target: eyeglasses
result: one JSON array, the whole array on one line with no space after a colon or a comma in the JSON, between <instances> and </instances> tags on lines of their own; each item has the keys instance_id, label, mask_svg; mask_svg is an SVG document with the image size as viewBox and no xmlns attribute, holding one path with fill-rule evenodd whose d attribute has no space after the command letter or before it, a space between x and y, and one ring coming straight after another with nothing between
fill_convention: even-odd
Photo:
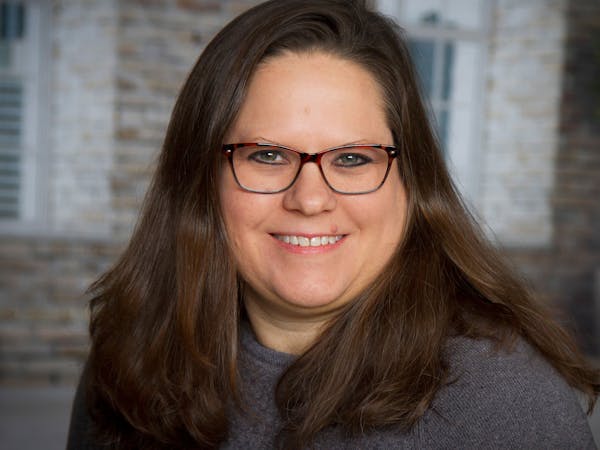
<instances>
[{"instance_id":1,"label":"eyeglasses","mask_svg":"<svg viewBox=\"0 0 600 450\"><path fill-rule=\"evenodd\" d=\"M316 163L327 185L334 191L341 194L365 194L375 191L381 187L387 178L393 160L398 154L396 147L377 144L353 144L328 149L319 153L312 154L300 152L283 146L260 142L258 143L236 143L223 145L222 150L229 160L235 180L240 187L249 192L269 194L282 192L290 188L297 179L304 164L311 162Z\"/></svg>"}]
</instances>

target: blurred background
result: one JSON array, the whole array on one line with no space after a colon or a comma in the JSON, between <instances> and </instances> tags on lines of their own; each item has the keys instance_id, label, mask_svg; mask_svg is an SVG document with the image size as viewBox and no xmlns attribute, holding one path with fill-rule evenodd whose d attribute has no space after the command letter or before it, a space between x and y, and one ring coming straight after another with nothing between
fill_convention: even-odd
<instances>
[{"instance_id":1,"label":"blurred background","mask_svg":"<svg viewBox=\"0 0 600 450\"><path fill-rule=\"evenodd\" d=\"M251 0L31 0L0 2L0 448L64 448L71 398L88 349L86 287L118 257L132 230L180 85L204 46L227 21L259 1ZM600 353L600 0L378 0L372 4L404 26L450 169L464 197L495 243L520 270L543 300L557 307L591 359ZM592 418L596 440L600 443L600 428Z\"/></svg>"}]
</instances>

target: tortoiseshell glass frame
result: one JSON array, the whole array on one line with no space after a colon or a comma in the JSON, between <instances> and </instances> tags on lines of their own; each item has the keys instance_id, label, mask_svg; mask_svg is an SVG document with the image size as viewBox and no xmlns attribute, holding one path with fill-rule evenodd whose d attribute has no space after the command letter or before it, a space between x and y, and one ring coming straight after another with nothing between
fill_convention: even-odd
<instances>
[{"instance_id":1,"label":"tortoiseshell glass frame","mask_svg":"<svg viewBox=\"0 0 600 450\"><path fill-rule=\"evenodd\" d=\"M333 191L340 194L351 195L359 195L371 193L379 189L385 182L388 176L393 159L398 156L398 149L394 146L378 144L353 144L340 146L327 149L318 153L305 153L285 146L262 142L247 142L243 143L239 143L223 144L222 151L228 160L235 180L239 187L244 190L250 192L264 194L274 194L286 191L295 183L304 165L309 162L316 163L323 178L328 187ZM253 190L246 187L241 184L236 174L233 161L233 154L236 149L250 146L259 147L264 147L279 148L296 153L300 158L300 163L297 172L290 183L285 187L276 191L267 191ZM347 149L353 149L359 148L372 149L382 149L386 151L388 156L388 161L385 174L381 182L374 188L366 191L354 192L348 192L340 191L331 186L324 173L321 163L322 156L334 150Z\"/></svg>"}]
</instances>

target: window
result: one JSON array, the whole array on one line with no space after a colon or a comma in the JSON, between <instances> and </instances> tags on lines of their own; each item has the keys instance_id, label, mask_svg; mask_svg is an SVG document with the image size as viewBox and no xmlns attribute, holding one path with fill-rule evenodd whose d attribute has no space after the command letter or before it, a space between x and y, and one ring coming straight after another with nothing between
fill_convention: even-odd
<instances>
[{"instance_id":1,"label":"window","mask_svg":"<svg viewBox=\"0 0 600 450\"><path fill-rule=\"evenodd\" d=\"M38 219L41 213L39 191L41 185L39 165L42 156L40 149L40 107L42 91L41 86L41 34L42 30L41 9L43 2L39 2L0 2L0 221L1 225L31 223Z\"/></svg>"},{"instance_id":2,"label":"window","mask_svg":"<svg viewBox=\"0 0 600 450\"><path fill-rule=\"evenodd\" d=\"M423 92L428 99L438 135L455 180L466 197L472 201L476 200L479 166L478 156L481 144L481 118L483 114L483 83L487 28L489 2L485 0L379 0L378 7L384 13L396 19L406 31L409 39L408 44L420 78Z\"/></svg>"}]
</instances>

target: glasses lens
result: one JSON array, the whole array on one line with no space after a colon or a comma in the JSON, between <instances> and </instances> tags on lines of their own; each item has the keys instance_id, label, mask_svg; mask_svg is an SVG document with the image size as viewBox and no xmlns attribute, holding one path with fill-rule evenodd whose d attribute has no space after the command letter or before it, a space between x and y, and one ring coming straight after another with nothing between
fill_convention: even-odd
<instances>
[{"instance_id":1,"label":"glasses lens","mask_svg":"<svg viewBox=\"0 0 600 450\"><path fill-rule=\"evenodd\" d=\"M342 193L363 193L372 191L378 188L384 180L388 169L388 153L383 149L372 147L353 146L332 150L324 154L321 161L323 173L329 184L335 190Z\"/></svg>"},{"instance_id":2,"label":"glasses lens","mask_svg":"<svg viewBox=\"0 0 600 450\"><path fill-rule=\"evenodd\" d=\"M260 145L237 148L233 154L233 163L234 171L238 181L243 188L253 191L266 193L277 192L286 188L292 183L300 165L300 158L298 154L289 150L275 146Z\"/></svg>"}]
</instances>

